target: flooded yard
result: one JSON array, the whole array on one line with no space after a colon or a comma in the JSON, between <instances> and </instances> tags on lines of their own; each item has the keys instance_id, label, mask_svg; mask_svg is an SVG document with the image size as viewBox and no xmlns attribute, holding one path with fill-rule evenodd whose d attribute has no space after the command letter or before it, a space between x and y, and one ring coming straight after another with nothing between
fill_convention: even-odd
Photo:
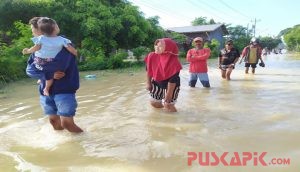
<instances>
[{"instance_id":1,"label":"flooded yard","mask_svg":"<svg viewBox=\"0 0 300 172\"><path fill-rule=\"evenodd\" d=\"M168 113L160 109L153 109L149 104L149 95L145 88L145 73L144 69L116 71L109 72L101 71L81 73L81 86L77 93L77 97L79 105L75 119L77 123L85 132L78 135L63 131L54 131L40 108L36 81L29 79L10 84L5 90L0 99L0 171L48 171L52 172L63 171L84 171L125 172L129 171L144 172L236 172L263 172L268 171L281 172L292 172L300 170L300 119L299 115L300 95L300 58L292 55L272 55L265 58L266 68L258 67L255 75L245 74L243 64L237 65L229 82L221 78L216 59L209 60L209 76L212 88L204 89L198 81L196 88L188 88L189 73L187 64L180 74L182 84L177 104L178 113ZM260 154L266 152L264 159L268 166L255 165L253 159L244 166L226 166L220 162L215 166L205 166L198 164L199 157L188 166L188 152L203 152L216 153L219 157L225 152L229 152L226 158L228 163L236 151L242 157L243 153L248 152ZM289 160L290 164L269 164L274 159ZM84 76L90 74L96 75L95 79L85 79Z\"/></svg>"}]
</instances>

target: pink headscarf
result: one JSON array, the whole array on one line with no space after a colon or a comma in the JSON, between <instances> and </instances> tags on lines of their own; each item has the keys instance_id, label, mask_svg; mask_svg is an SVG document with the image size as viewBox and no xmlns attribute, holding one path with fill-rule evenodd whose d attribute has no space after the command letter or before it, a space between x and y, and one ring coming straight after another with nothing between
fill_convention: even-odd
<instances>
[{"instance_id":1,"label":"pink headscarf","mask_svg":"<svg viewBox=\"0 0 300 172\"><path fill-rule=\"evenodd\" d=\"M147 72L148 76L152 77L155 81L162 81L168 79L175 74L179 72L182 68L180 61L179 63L178 52L178 48L176 42L169 38L162 38L164 39L159 39L155 42L159 41L163 44L165 48L162 54L157 54L153 52L150 53L146 56L145 61L147 68Z\"/></svg>"}]
</instances>

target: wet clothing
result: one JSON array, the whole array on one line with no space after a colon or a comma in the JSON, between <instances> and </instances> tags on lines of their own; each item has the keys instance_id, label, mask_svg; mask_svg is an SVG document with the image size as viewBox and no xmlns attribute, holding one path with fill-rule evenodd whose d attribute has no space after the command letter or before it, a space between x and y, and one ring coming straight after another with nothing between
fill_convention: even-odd
<instances>
[{"instance_id":1,"label":"wet clothing","mask_svg":"<svg viewBox=\"0 0 300 172\"><path fill-rule=\"evenodd\" d=\"M75 114L77 106L77 101L74 93L71 94L56 94L48 96L46 96L40 95L40 103L45 115L58 115L66 117L73 117Z\"/></svg>"},{"instance_id":2,"label":"wet clothing","mask_svg":"<svg viewBox=\"0 0 300 172\"><path fill-rule=\"evenodd\" d=\"M257 49L258 48L250 48L249 59L248 58L248 63L252 64L256 63L258 62L256 62L258 58L257 57L257 53L256 55Z\"/></svg>"},{"instance_id":3,"label":"wet clothing","mask_svg":"<svg viewBox=\"0 0 300 172\"><path fill-rule=\"evenodd\" d=\"M189 63L190 61L189 72L194 73L206 73L208 71L207 64L207 60L210 56L211 50L209 48L205 48L197 50L198 49L192 48L194 49L191 49L187 52L186 59Z\"/></svg>"},{"instance_id":4,"label":"wet clothing","mask_svg":"<svg viewBox=\"0 0 300 172\"><path fill-rule=\"evenodd\" d=\"M219 54L220 62L221 62L220 65L228 65L233 64L236 59L240 57L240 54L238 50L234 48L233 48L229 51L224 48L224 49L221 50Z\"/></svg>"},{"instance_id":5,"label":"wet clothing","mask_svg":"<svg viewBox=\"0 0 300 172\"><path fill-rule=\"evenodd\" d=\"M255 63L245 63L245 67L250 67L251 65L252 68L256 68L257 66L257 64Z\"/></svg>"},{"instance_id":6,"label":"wet clothing","mask_svg":"<svg viewBox=\"0 0 300 172\"><path fill-rule=\"evenodd\" d=\"M177 73L176 74L172 76L168 79L161 81L156 81L154 79L154 82L156 82L161 88L166 89L169 82L171 83L175 83L177 85L175 86L180 86L180 81L179 72Z\"/></svg>"},{"instance_id":7,"label":"wet clothing","mask_svg":"<svg viewBox=\"0 0 300 172\"><path fill-rule=\"evenodd\" d=\"M43 110L46 115L58 115L66 117L73 117L75 114L77 106L77 103L75 95L76 92L79 88L79 73L77 68L76 59L73 54L70 53L67 49L63 48L56 56L53 60L58 64L54 69L50 69L54 72L59 70L65 73L65 76L62 78L54 81L49 91L51 95L47 96L43 96L43 91L45 87L45 78L42 78L39 87L40 99L40 103ZM42 71L38 72L36 70L32 70L32 67L36 67L33 64L35 57L33 53L29 58L26 70L27 75L31 77L35 77L44 73ZM50 67L46 65L45 67Z\"/></svg>"},{"instance_id":8,"label":"wet clothing","mask_svg":"<svg viewBox=\"0 0 300 172\"><path fill-rule=\"evenodd\" d=\"M161 101L165 99L168 83L175 83L176 85L174 90L172 94L172 99L170 103L175 103L179 93L180 84L180 80L179 73L182 68L181 64L178 57L178 48L176 42L175 42L169 38L164 38L156 41L160 41L161 45L163 45L163 48L159 54L152 52L147 55L144 60L146 65L147 74L151 79L152 89L150 92L153 101Z\"/></svg>"},{"instance_id":9,"label":"wet clothing","mask_svg":"<svg viewBox=\"0 0 300 172\"><path fill-rule=\"evenodd\" d=\"M234 69L235 67L230 64L228 65L223 65L219 66L222 68L220 69L226 71L227 68L231 68Z\"/></svg>"},{"instance_id":10,"label":"wet clothing","mask_svg":"<svg viewBox=\"0 0 300 172\"><path fill-rule=\"evenodd\" d=\"M208 87L206 88L210 87L210 85L208 75L207 73L191 73L190 75L189 86L191 87L195 87L195 86L197 82L198 77L203 87Z\"/></svg>"},{"instance_id":11,"label":"wet clothing","mask_svg":"<svg viewBox=\"0 0 300 172\"><path fill-rule=\"evenodd\" d=\"M190 49L187 53L186 59L189 63L190 62L189 70L190 74L189 86L191 87L195 87L198 77L200 81L202 83L203 87L210 87L210 85L208 75L207 73L208 69L207 64L207 60L210 56L211 50L208 48L199 49L193 48L194 49Z\"/></svg>"},{"instance_id":12,"label":"wet clothing","mask_svg":"<svg viewBox=\"0 0 300 172\"><path fill-rule=\"evenodd\" d=\"M244 62L246 63L253 64L257 64L259 59L261 58L262 50L260 46L258 46L252 47L248 46L244 48L241 56L244 57Z\"/></svg>"},{"instance_id":13,"label":"wet clothing","mask_svg":"<svg viewBox=\"0 0 300 172\"><path fill-rule=\"evenodd\" d=\"M152 80L151 85L152 83L152 89L150 93L151 96L154 101L158 102L163 100L166 94L167 88L169 82L172 83L176 83L175 89L174 90L172 94L172 98L170 103L175 103L178 97L178 96L180 89L180 80L179 73L177 73L169 79L159 82Z\"/></svg>"}]
</instances>

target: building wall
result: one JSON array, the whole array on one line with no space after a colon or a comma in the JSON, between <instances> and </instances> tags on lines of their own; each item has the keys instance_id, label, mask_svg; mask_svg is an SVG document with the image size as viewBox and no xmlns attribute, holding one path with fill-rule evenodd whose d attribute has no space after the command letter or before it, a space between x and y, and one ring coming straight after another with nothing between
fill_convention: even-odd
<instances>
[{"instance_id":1,"label":"building wall","mask_svg":"<svg viewBox=\"0 0 300 172\"><path fill-rule=\"evenodd\" d=\"M224 47L224 43L225 41L223 37L222 30L223 29L219 28L209 34L210 38L210 40L215 39L220 43L219 49L220 49Z\"/></svg>"},{"instance_id":2,"label":"building wall","mask_svg":"<svg viewBox=\"0 0 300 172\"><path fill-rule=\"evenodd\" d=\"M208 41L212 41L210 40L215 39L220 43L219 49L223 48L224 47L224 43L225 41L223 37L223 32L221 28L220 26L219 28L212 32L206 32L190 33L184 33L184 35L185 35L190 39L186 42L191 45L193 38L201 36L204 40Z\"/></svg>"},{"instance_id":3,"label":"building wall","mask_svg":"<svg viewBox=\"0 0 300 172\"><path fill-rule=\"evenodd\" d=\"M212 39L216 39L220 43L219 50L223 48L224 47L224 43L225 41L223 37L223 31L221 27L220 27L215 30L211 32L206 32L188 33L183 33L187 38L188 39L185 44L179 45L180 49L184 49L186 52L190 47L194 38L199 36L203 38L206 41L211 41Z\"/></svg>"}]
</instances>

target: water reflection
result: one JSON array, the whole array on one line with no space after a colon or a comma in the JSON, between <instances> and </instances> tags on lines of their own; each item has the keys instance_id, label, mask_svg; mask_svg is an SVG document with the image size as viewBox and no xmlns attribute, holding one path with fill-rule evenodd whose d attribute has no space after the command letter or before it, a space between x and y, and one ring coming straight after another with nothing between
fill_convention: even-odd
<instances>
[{"instance_id":1,"label":"water reflection","mask_svg":"<svg viewBox=\"0 0 300 172\"><path fill-rule=\"evenodd\" d=\"M46 118L43 117L38 101L38 94L33 80L21 81L11 85L0 99L0 169L4 171L126 171L146 172L151 171L231 171L296 171L299 167L300 147L299 127L300 69L300 61L293 57L281 55L269 56L266 60L266 68L258 68L256 75L244 75L244 66L238 65L232 74L232 80L229 82L221 79L220 72L216 66L216 60L209 61L209 72L212 88L206 89L197 84L195 89L187 86L189 76L186 65L181 73L182 86L177 105L179 113L171 114L164 111L151 108L148 103L149 96L145 88L145 74L143 70L126 71L81 73L81 87L77 95L79 106L76 118L78 125L85 129L84 133L77 135L62 131L53 131ZM255 167L251 166L241 167L225 167L221 165L214 167L202 167L195 163L191 166L187 166L187 155L189 151L202 152L216 152L220 154L224 152L243 152L247 151L268 152L267 161L274 157L291 158L291 165L280 167ZM95 79L87 79L83 77L89 74L97 75Z\"/></svg>"}]
</instances>

